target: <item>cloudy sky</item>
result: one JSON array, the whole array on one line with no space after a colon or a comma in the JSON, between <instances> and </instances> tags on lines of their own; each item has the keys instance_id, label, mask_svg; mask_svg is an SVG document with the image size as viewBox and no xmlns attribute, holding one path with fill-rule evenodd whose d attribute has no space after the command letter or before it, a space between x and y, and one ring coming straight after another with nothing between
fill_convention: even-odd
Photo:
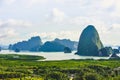
<instances>
[{"instance_id":1,"label":"cloudy sky","mask_svg":"<svg viewBox=\"0 0 120 80\"><path fill-rule=\"evenodd\" d=\"M0 0L0 44L7 44L14 43L19 41L26 40L30 37L39 35L42 39L44 41L48 40L52 40L57 37L61 39L63 38L67 38L73 40L78 41L80 35L82 30L88 25L91 24L95 26L99 33L101 39L104 44L111 45L120 45L120 0Z\"/></svg>"}]
</instances>

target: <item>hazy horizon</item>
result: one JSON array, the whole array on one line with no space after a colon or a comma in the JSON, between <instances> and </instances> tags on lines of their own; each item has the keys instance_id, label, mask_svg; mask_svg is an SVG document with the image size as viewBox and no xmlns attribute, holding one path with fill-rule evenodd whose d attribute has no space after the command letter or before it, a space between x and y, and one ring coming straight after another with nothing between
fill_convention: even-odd
<instances>
[{"instance_id":1,"label":"hazy horizon","mask_svg":"<svg viewBox=\"0 0 120 80\"><path fill-rule=\"evenodd\" d=\"M98 32L101 40L103 44L110 45L120 45L120 19L120 4L119 6L120 1L118 0L91 0L93 1L87 0L28 0L0 0L0 44L6 45L15 43L19 41L26 40L33 36L40 36L43 42L46 41L52 40L56 38L65 39L63 38L68 39L76 41L78 41L81 33L84 28L88 25L94 25Z\"/></svg>"}]
</instances>

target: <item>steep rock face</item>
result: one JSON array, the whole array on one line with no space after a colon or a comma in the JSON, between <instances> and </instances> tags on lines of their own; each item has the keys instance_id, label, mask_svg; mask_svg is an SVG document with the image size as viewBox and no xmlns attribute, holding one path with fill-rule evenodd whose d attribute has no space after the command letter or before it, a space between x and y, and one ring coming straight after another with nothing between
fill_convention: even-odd
<instances>
[{"instance_id":1,"label":"steep rock face","mask_svg":"<svg viewBox=\"0 0 120 80\"><path fill-rule=\"evenodd\" d=\"M65 46L70 48L72 50L77 50L78 42L74 41L72 41L69 39L59 39L57 38L53 41L56 42L57 42Z\"/></svg>"},{"instance_id":2,"label":"steep rock face","mask_svg":"<svg viewBox=\"0 0 120 80\"><path fill-rule=\"evenodd\" d=\"M80 37L78 46L77 53L76 54L84 56L99 56L99 51L102 47L103 49L103 45L100 39L97 31L93 25L88 25L83 31Z\"/></svg>"},{"instance_id":3,"label":"steep rock face","mask_svg":"<svg viewBox=\"0 0 120 80\"><path fill-rule=\"evenodd\" d=\"M65 47L66 46L62 45L59 43L52 41L51 42L49 41L45 42L44 44L40 49L40 51L47 52L63 52Z\"/></svg>"},{"instance_id":4,"label":"steep rock face","mask_svg":"<svg viewBox=\"0 0 120 80\"><path fill-rule=\"evenodd\" d=\"M9 49L12 50L16 50L16 49L30 51L38 51L42 44L42 42L39 36L35 36L37 37L30 37L32 38L27 41L18 42L18 43L11 45L9 45Z\"/></svg>"},{"instance_id":5,"label":"steep rock face","mask_svg":"<svg viewBox=\"0 0 120 80\"><path fill-rule=\"evenodd\" d=\"M30 47L30 51L38 51L39 49L42 45L43 44L41 38L38 36L34 37L32 37L32 38L28 40L28 43L31 48Z\"/></svg>"}]
</instances>

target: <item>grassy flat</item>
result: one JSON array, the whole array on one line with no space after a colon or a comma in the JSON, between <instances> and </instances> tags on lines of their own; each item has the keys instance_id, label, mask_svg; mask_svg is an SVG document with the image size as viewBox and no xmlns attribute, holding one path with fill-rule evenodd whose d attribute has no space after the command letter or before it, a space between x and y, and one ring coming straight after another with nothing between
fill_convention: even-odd
<instances>
[{"instance_id":1,"label":"grassy flat","mask_svg":"<svg viewBox=\"0 0 120 80\"><path fill-rule=\"evenodd\" d=\"M88 80L120 80L120 68L119 70L120 64L120 60L71 60L53 61L41 61L25 60L21 60L3 59L4 58L0 59L0 79L10 80L24 80L25 77L26 79L31 80L36 80L37 77L37 80L68 80L72 79L72 75L74 79L75 80L83 80L81 79ZM90 77L92 79L86 79Z\"/></svg>"},{"instance_id":2,"label":"grassy flat","mask_svg":"<svg viewBox=\"0 0 120 80\"><path fill-rule=\"evenodd\" d=\"M45 59L45 58L41 56L29 55L24 55L12 54L0 54L0 58L4 59L13 60L38 60Z\"/></svg>"}]
</instances>

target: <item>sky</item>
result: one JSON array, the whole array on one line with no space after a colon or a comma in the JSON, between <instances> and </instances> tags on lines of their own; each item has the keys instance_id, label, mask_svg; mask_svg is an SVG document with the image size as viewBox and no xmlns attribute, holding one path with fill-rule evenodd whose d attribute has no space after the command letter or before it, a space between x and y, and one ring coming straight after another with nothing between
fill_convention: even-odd
<instances>
[{"instance_id":1,"label":"sky","mask_svg":"<svg viewBox=\"0 0 120 80\"><path fill-rule=\"evenodd\" d=\"M78 41L81 33L84 28L88 25L94 25L98 32L101 40L105 45L120 45L120 0L0 0L0 44L6 45L15 43L19 41L26 40L33 36L40 36L43 42L47 40L52 40L56 38L65 39L63 38L70 39L76 41Z\"/></svg>"}]
</instances>

